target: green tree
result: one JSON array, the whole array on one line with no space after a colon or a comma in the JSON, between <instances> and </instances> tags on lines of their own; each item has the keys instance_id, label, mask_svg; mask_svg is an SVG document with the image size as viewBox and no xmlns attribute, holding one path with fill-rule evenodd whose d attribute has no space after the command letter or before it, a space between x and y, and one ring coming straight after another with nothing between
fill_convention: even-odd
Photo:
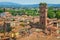
<instances>
[{"instance_id":1,"label":"green tree","mask_svg":"<svg viewBox=\"0 0 60 40\"><path fill-rule=\"evenodd\" d=\"M59 10L56 14L56 18L59 19L60 19L60 12Z\"/></svg>"},{"instance_id":2,"label":"green tree","mask_svg":"<svg viewBox=\"0 0 60 40\"><path fill-rule=\"evenodd\" d=\"M55 18L56 14L55 13L51 11L52 12L48 12L48 17L51 18Z\"/></svg>"},{"instance_id":3,"label":"green tree","mask_svg":"<svg viewBox=\"0 0 60 40\"><path fill-rule=\"evenodd\" d=\"M0 10L0 13L4 12L1 8Z\"/></svg>"}]
</instances>

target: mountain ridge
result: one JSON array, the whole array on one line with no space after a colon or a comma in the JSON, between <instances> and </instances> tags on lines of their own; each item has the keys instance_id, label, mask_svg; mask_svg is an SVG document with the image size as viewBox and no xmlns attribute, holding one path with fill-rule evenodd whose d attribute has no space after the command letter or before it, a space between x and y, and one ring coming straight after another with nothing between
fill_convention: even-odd
<instances>
[{"instance_id":1,"label":"mountain ridge","mask_svg":"<svg viewBox=\"0 0 60 40\"><path fill-rule=\"evenodd\" d=\"M9 2L0 2L0 7L4 7L3 8L7 7L16 8L20 7L24 7L31 8L29 7L36 8L37 7L38 9L39 5L40 4L29 4L25 5L24 3L24 5L15 3ZM60 7L60 4L48 4L48 7L52 6L55 7Z\"/></svg>"}]
</instances>

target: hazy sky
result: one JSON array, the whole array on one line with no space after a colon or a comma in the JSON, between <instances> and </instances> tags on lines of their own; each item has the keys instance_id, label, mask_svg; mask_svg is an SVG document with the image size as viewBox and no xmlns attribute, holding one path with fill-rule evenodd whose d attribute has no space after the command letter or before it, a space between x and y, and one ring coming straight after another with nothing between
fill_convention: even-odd
<instances>
[{"instance_id":1,"label":"hazy sky","mask_svg":"<svg viewBox=\"0 0 60 40\"><path fill-rule=\"evenodd\" d=\"M39 4L41 2L45 2L49 4L51 3L52 4L60 4L60 0L0 0L0 2L11 2L21 4Z\"/></svg>"}]
</instances>

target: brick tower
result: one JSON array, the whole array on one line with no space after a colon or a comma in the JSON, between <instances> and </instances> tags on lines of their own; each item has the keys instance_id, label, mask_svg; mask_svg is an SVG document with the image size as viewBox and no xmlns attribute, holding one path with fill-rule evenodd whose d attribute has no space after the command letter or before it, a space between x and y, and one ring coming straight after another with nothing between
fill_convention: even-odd
<instances>
[{"instance_id":1,"label":"brick tower","mask_svg":"<svg viewBox=\"0 0 60 40\"><path fill-rule=\"evenodd\" d=\"M40 11L40 26L44 31L47 26L47 4L45 3L40 3L40 9L39 7Z\"/></svg>"}]
</instances>

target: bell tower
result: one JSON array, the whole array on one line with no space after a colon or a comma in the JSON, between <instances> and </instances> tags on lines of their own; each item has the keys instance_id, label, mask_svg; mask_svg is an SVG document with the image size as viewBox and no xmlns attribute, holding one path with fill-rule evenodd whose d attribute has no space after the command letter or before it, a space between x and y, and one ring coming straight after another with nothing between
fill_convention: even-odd
<instances>
[{"instance_id":1,"label":"bell tower","mask_svg":"<svg viewBox=\"0 0 60 40\"><path fill-rule=\"evenodd\" d=\"M40 8L39 6L40 12L40 26L44 31L47 26L47 4L45 3L40 3Z\"/></svg>"}]
</instances>

